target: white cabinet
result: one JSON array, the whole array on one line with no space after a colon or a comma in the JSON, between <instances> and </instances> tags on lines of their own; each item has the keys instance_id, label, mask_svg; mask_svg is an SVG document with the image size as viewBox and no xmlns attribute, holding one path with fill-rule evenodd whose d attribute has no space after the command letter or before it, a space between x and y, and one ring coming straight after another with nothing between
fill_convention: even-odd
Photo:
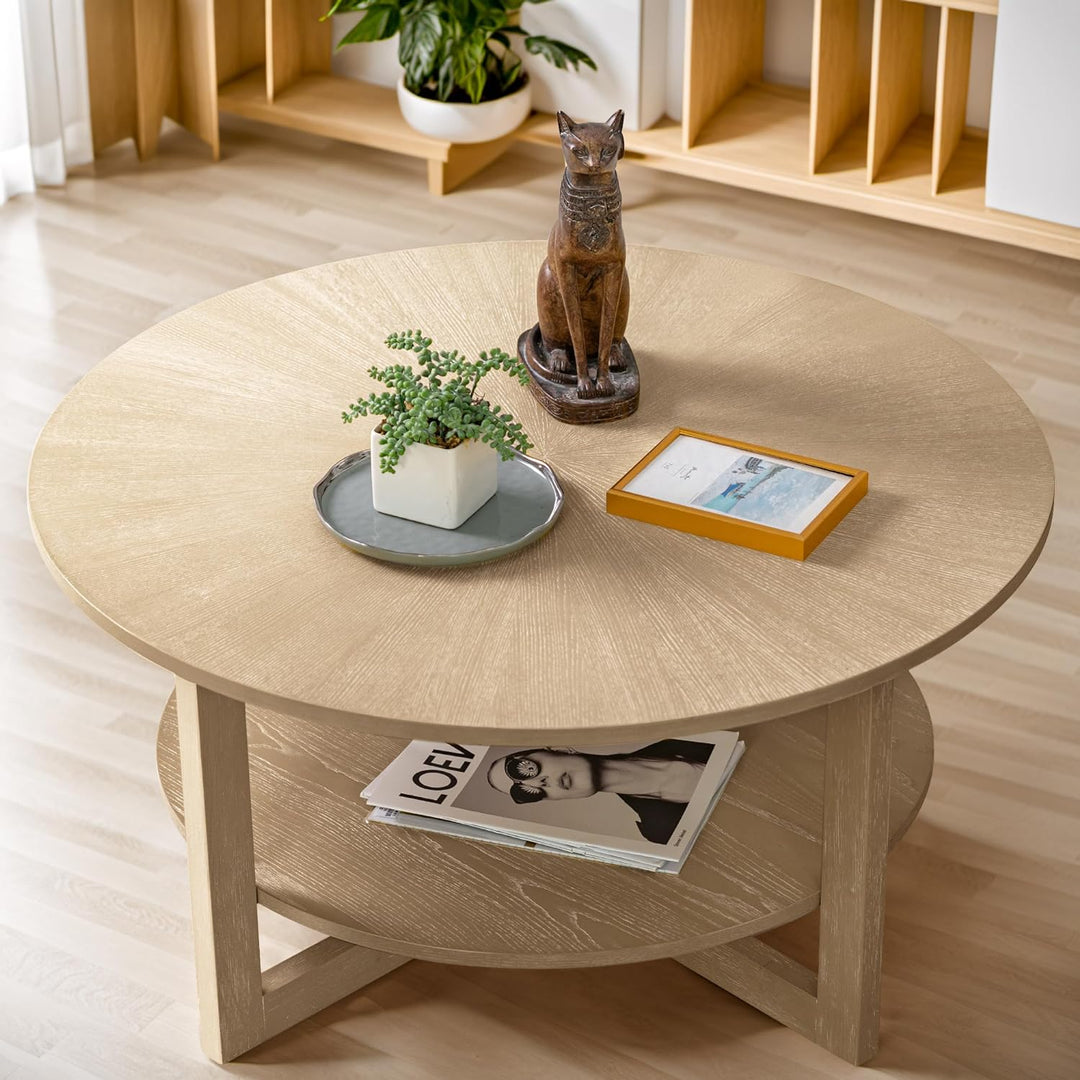
<instances>
[{"instance_id":1,"label":"white cabinet","mask_svg":"<svg viewBox=\"0 0 1080 1080\"><path fill-rule=\"evenodd\" d=\"M986 187L986 206L1072 226L1080 226L1080 2L1076 0L1000 0L990 116Z\"/></svg>"},{"instance_id":2,"label":"white cabinet","mask_svg":"<svg viewBox=\"0 0 1080 1080\"><path fill-rule=\"evenodd\" d=\"M597 64L597 71L582 67L578 72L558 70L539 57L525 55L525 63L533 83L533 108L550 113L562 108L576 120L602 121L621 107L625 112L625 130L639 130L651 126L664 114L667 94L668 20L669 0L553 0L549 3L527 4L522 10L522 26L531 32L559 39L586 51ZM680 5L684 0L669 1Z\"/></svg>"}]
</instances>

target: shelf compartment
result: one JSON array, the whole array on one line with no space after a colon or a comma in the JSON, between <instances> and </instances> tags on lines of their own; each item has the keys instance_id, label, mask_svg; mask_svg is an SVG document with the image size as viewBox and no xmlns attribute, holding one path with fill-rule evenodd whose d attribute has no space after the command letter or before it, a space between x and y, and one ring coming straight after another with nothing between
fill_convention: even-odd
<instances>
[{"instance_id":1,"label":"shelf compartment","mask_svg":"<svg viewBox=\"0 0 1080 1080\"><path fill-rule=\"evenodd\" d=\"M267 99L267 76L262 66L217 89L218 105L221 112L428 160L428 186L433 194L445 194L501 155L518 137L516 133L486 143L457 144L420 134L407 124L398 108L395 90L340 76L319 74L302 76L277 94L272 102Z\"/></svg>"},{"instance_id":2,"label":"shelf compartment","mask_svg":"<svg viewBox=\"0 0 1080 1080\"><path fill-rule=\"evenodd\" d=\"M328 75L331 70L332 48L332 25L330 20L319 20L328 7L326 0L266 0L266 97L272 103L283 92L307 75Z\"/></svg>"},{"instance_id":3,"label":"shelf compartment","mask_svg":"<svg viewBox=\"0 0 1080 1080\"><path fill-rule=\"evenodd\" d=\"M979 206L985 207L985 194L987 151L988 143L986 137L964 133L959 138L940 177L934 194L947 205L953 205L977 202Z\"/></svg>"},{"instance_id":4,"label":"shelf compartment","mask_svg":"<svg viewBox=\"0 0 1080 1080\"><path fill-rule=\"evenodd\" d=\"M694 148L714 113L749 83L761 81L763 74L765 16L765 0L687 0L686 25L686 55L683 96L682 149Z\"/></svg>"},{"instance_id":5,"label":"shelf compartment","mask_svg":"<svg viewBox=\"0 0 1080 1080\"><path fill-rule=\"evenodd\" d=\"M267 34L266 23L268 0L215 0L213 7L216 77L218 84L226 83L265 63ZM181 0L183 4L191 0Z\"/></svg>"},{"instance_id":6,"label":"shelf compartment","mask_svg":"<svg viewBox=\"0 0 1080 1080\"><path fill-rule=\"evenodd\" d=\"M337 725L316 725L251 706L247 707L257 883L260 903L333 937L403 956L479 966L571 967L621 963L677 955L749 936L806 914L819 904L825 708L818 708L788 719L752 725L744 734L748 749L680 875L656 874L369 823L361 789L394 758L405 743ZM896 680L889 838L894 845L914 819L930 782L934 738L925 702L914 680L906 674ZM174 701L164 711L158 738L159 774L174 817L183 822Z\"/></svg>"},{"instance_id":7,"label":"shelf compartment","mask_svg":"<svg viewBox=\"0 0 1080 1080\"><path fill-rule=\"evenodd\" d=\"M970 73L974 16L971 11L946 7L941 9L936 79L931 180L931 192L936 195L941 188L943 177L962 137L964 131Z\"/></svg>"},{"instance_id":8,"label":"shelf compartment","mask_svg":"<svg viewBox=\"0 0 1080 1080\"><path fill-rule=\"evenodd\" d=\"M921 175L903 177L889 171L889 180L867 185L867 123L860 117L843 134L812 176L806 170L805 143L798 145L799 107L777 102L773 130L773 151L765 154L747 136L684 150L681 125L669 118L644 131L625 133L627 161L651 168L890 219L1021 246L1074 259L1080 258L1080 234L1076 228L987 208L980 179L980 160L985 158L985 140L963 136L937 196L931 194L929 186L931 122L928 116L907 136L918 144L910 150L921 156ZM519 130L516 137L534 143L557 147L553 116L535 113ZM800 92L778 87L783 98ZM777 138L786 129L788 138Z\"/></svg>"},{"instance_id":9,"label":"shelf compartment","mask_svg":"<svg viewBox=\"0 0 1080 1080\"><path fill-rule=\"evenodd\" d=\"M943 212L987 213L985 202L986 139L961 134L935 193L931 194L927 182L931 169L935 131L934 119L921 114L908 128L880 169L874 188L884 197L896 200L919 200L926 204L940 207ZM850 163L858 145L853 139L847 146L846 162ZM833 166L833 159L827 159L827 165Z\"/></svg>"},{"instance_id":10,"label":"shelf compartment","mask_svg":"<svg viewBox=\"0 0 1080 1080\"><path fill-rule=\"evenodd\" d=\"M884 164L919 115L922 77L922 50L925 10L923 5L904 0L876 0L873 35L867 163L867 181L871 183L877 180ZM927 176L931 170L927 161Z\"/></svg>"},{"instance_id":11,"label":"shelf compartment","mask_svg":"<svg viewBox=\"0 0 1080 1080\"><path fill-rule=\"evenodd\" d=\"M804 88L765 83L756 83L744 87L715 112L702 127L689 156L700 161L719 160L732 166L761 171L776 171L806 175L806 158L810 127L810 92ZM631 136L630 145L636 145L638 141Z\"/></svg>"},{"instance_id":12,"label":"shelf compartment","mask_svg":"<svg viewBox=\"0 0 1080 1080\"><path fill-rule=\"evenodd\" d=\"M264 69L260 67L219 88L219 108L223 112L363 145L379 147L416 157L446 160L450 143L428 137L413 130L402 117L393 90L334 75L310 75L299 78L269 101L266 93L267 79Z\"/></svg>"},{"instance_id":13,"label":"shelf compartment","mask_svg":"<svg viewBox=\"0 0 1080 1080\"><path fill-rule=\"evenodd\" d=\"M815 172L839 140L857 119L864 123L869 103L869 59L860 47L859 19L860 0L815 0L811 76L809 170Z\"/></svg>"},{"instance_id":14,"label":"shelf compartment","mask_svg":"<svg viewBox=\"0 0 1080 1080\"><path fill-rule=\"evenodd\" d=\"M929 195L934 198L948 191L985 194L985 141L966 135L965 122L970 75L974 13L970 6L958 10L950 4L929 4L912 0L876 0L873 66L867 161L868 178L873 184L913 180L920 175ZM940 9L935 79L933 118L920 114L925 10L928 6Z\"/></svg>"}]
</instances>

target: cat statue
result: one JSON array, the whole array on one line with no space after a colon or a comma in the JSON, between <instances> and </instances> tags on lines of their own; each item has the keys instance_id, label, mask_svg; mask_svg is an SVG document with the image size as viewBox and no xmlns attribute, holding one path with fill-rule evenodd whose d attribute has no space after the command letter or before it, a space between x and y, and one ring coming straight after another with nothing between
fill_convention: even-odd
<instances>
[{"instance_id":1,"label":"cat statue","mask_svg":"<svg viewBox=\"0 0 1080 1080\"><path fill-rule=\"evenodd\" d=\"M533 375L533 389L540 402L559 419L581 424L621 418L637 408L639 387L636 362L625 337L630 295L629 281L625 267L626 246L621 221L621 194L615 166L624 153L623 112L619 110L604 123L576 123L560 110L557 120L566 168L562 179L558 216L549 236L547 255L539 271L537 286L538 323L519 339L519 353Z\"/></svg>"}]
</instances>

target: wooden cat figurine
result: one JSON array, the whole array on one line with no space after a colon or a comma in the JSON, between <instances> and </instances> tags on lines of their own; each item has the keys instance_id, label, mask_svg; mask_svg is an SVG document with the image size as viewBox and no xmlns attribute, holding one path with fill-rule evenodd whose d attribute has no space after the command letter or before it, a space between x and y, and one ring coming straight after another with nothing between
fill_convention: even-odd
<instances>
[{"instance_id":1,"label":"wooden cat figurine","mask_svg":"<svg viewBox=\"0 0 1080 1080\"><path fill-rule=\"evenodd\" d=\"M603 123L575 123L562 111L557 117L566 169L562 180L558 217L549 237L547 256L540 269L537 284L538 324L519 340L519 352L532 373L534 393L553 415L571 422L586 423L619 418L633 412L638 402L637 364L624 337L629 309L629 282L625 267L625 242L621 221L621 195L615 168L625 149L622 133L623 115L621 109Z\"/></svg>"}]
</instances>

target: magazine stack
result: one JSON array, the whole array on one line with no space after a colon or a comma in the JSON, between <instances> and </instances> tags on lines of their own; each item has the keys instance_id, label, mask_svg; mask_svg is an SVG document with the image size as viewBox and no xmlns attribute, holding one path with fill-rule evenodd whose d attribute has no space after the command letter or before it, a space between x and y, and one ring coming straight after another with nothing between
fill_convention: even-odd
<instances>
[{"instance_id":1,"label":"magazine stack","mask_svg":"<svg viewBox=\"0 0 1080 1080\"><path fill-rule=\"evenodd\" d=\"M745 749L736 732L722 732L604 748L476 746L413 741L362 793L373 809L367 820L659 872L678 873Z\"/></svg>"}]
</instances>

